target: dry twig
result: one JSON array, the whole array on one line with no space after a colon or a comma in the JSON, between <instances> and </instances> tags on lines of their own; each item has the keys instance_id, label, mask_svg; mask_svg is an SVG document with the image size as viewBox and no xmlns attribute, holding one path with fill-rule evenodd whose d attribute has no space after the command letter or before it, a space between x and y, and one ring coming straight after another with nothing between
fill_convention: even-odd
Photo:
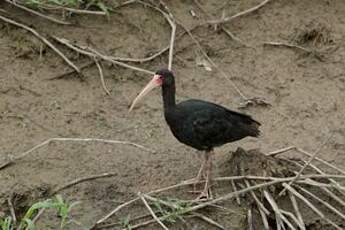
<instances>
[{"instance_id":1,"label":"dry twig","mask_svg":"<svg viewBox=\"0 0 345 230\"><path fill-rule=\"evenodd\" d=\"M264 183L255 185L247 188L230 193L226 195L210 201L208 201L192 207L187 210L184 210L182 214L197 210L205 207L210 206L222 201L230 199L238 195L242 194L258 189L266 187L277 184L291 181L294 177L281 178L271 177L252 176L241 176L223 177L215 178L212 180L217 181L242 180L243 179L255 180L259 180L270 181ZM93 229L97 227L100 224L104 222L120 210L125 207L139 200L141 200L137 197L124 203L120 205L100 219L94 224ZM194 184L193 180L187 180L177 184L155 190L149 192L143 195L145 196L149 194L153 194L162 192L188 185ZM345 179L345 175L326 175L313 174L309 175L301 175L300 180L311 178L334 178ZM145 224L146 225L152 223L151 221ZM204 183L204 181L200 181L200 183Z\"/></svg>"},{"instance_id":2,"label":"dry twig","mask_svg":"<svg viewBox=\"0 0 345 230\"><path fill-rule=\"evenodd\" d=\"M46 210L46 208L42 208L42 210L41 208L33 219L32 222L35 223L36 223L41 216Z\"/></svg>"},{"instance_id":3,"label":"dry twig","mask_svg":"<svg viewBox=\"0 0 345 230\"><path fill-rule=\"evenodd\" d=\"M152 219L141 223L135 224L137 225L131 225L130 228L131 230L143 227L156 222L156 220ZM121 230L128 230L128 227L124 228Z\"/></svg>"},{"instance_id":4,"label":"dry twig","mask_svg":"<svg viewBox=\"0 0 345 230\"><path fill-rule=\"evenodd\" d=\"M196 45L200 51L210 64L226 79L232 86L242 98L244 101L248 101L249 100L236 85L227 75L221 68L216 65L214 61L208 56L206 52L203 48L199 42L194 36L188 28L187 28L180 22L176 19L176 20L180 25L188 34Z\"/></svg>"},{"instance_id":5,"label":"dry twig","mask_svg":"<svg viewBox=\"0 0 345 230\"><path fill-rule=\"evenodd\" d=\"M253 224L253 220L252 211L249 207L247 214L247 220L248 226L248 230L254 230Z\"/></svg>"},{"instance_id":6,"label":"dry twig","mask_svg":"<svg viewBox=\"0 0 345 230\"><path fill-rule=\"evenodd\" d=\"M284 221L286 220L285 217L285 215L291 218L295 223L301 230L305 230L305 226L301 224L295 215L294 215L290 212L280 209L280 211L283 215ZM291 226L290 228L292 229ZM295 229L294 227L293 229Z\"/></svg>"},{"instance_id":7,"label":"dry twig","mask_svg":"<svg viewBox=\"0 0 345 230\"><path fill-rule=\"evenodd\" d=\"M221 30L228 36L233 40L247 47L250 47L242 41L242 40L237 37L231 32L226 28L225 27L224 25L220 25ZM202 6L199 2L198 0L194 0L194 2L197 6L208 18L212 18L212 17Z\"/></svg>"},{"instance_id":8,"label":"dry twig","mask_svg":"<svg viewBox=\"0 0 345 230\"><path fill-rule=\"evenodd\" d=\"M48 46L54 51L71 67L79 74L81 75L81 72L79 68L71 61L57 48L49 41L44 37L40 35L37 31L23 24L17 22L13 20L0 15L0 19L6 22L16 26L24 29L30 32L38 38Z\"/></svg>"},{"instance_id":9,"label":"dry twig","mask_svg":"<svg viewBox=\"0 0 345 230\"><path fill-rule=\"evenodd\" d=\"M298 180L301 174L302 174L306 167L308 167L310 163L314 160L316 156L321 150L324 145L326 145L333 135L332 133L325 141L321 144L320 145L318 148L313 154L308 161L302 168L298 173L295 178L291 181L289 182L289 186L293 184L294 182ZM280 197L286 190L286 188L284 188L279 194Z\"/></svg>"},{"instance_id":10,"label":"dry twig","mask_svg":"<svg viewBox=\"0 0 345 230\"><path fill-rule=\"evenodd\" d=\"M230 180L232 186L234 191L237 191L237 187L234 181L235 180ZM240 205L241 205L241 203L239 195L237 195L236 198L237 204Z\"/></svg>"},{"instance_id":11,"label":"dry twig","mask_svg":"<svg viewBox=\"0 0 345 230\"><path fill-rule=\"evenodd\" d=\"M8 3L16 7L33 14L48 20L58 24L67 25L71 25L71 23L66 21L60 20L53 17L48 16L39 12L26 7L24 5L20 4L19 4L14 0L4 0Z\"/></svg>"},{"instance_id":12,"label":"dry twig","mask_svg":"<svg viewBox=\"0 0 345 230\"><path fill-rule=\"evenodd\" d=\"M323 57L315 51L313 50L311 50L301 46L287 43L281 42L265 42L262 44L272 46L280 46L295 49L300 50L306 53L307 54L311 54L315 56L318 60L323 61Z\"/></svg>"},{"instance_id":13,"label":"dry twig","mask_svg":"<svg viewBox=\"0 0 345 230\"><path fill-rule=\"evenodd\" d=\"M72 69L68 71L63 73L56 76L45 79L46 80L55 80L62 79L66 77L75 73L76 72L75 69ZM96 62L93 61L89 62L80 66L79 69L82 70L83 70L92 66L96 64L94 63Z\"/></svg>"},{"instance_id":14,"label":"dry twig","mask_svg":"<svg viewBox=\"0 0 345 230\"><path fill-rule=\"evenodd\" d=\"M340 204L345 207L345 202L338 196L326 187L320 185L320 183L310 179L305 179L312 182L314 184L312 185L319 184L316 186L319 186L321 190L322 190L325 192L332 198ZM328 186L330 186L333 188L334 188L340 193L343 195L345 195L344 187L343 187L336 181L331 178L325 178L332 184ZM319 168L312 164L309 165L309 166L322 175L325 175L325 173L320 169ZM292 162L301 168L304 166L294 161L290 161ZM304 164L308 163L306 161L302 160L304 163Z\"/></svg>"},{"instance_id":15,"label":"dry twig","mask_svg":"<svg viewBox=\"0 0 345 230\"><path fill-rule=\"evenodd\" d=\"M116 176L119 174L117 173L102 173L102 174L90 176L79 178L76 179L72 181L57 187L51 192L51 195L54 195L59 192L66 189L71 187L77 184L84 182L101 178L104 178Z\"/></svg>"},{"instance_id":16,"label":"dry twig","mask_svg":"<svg viewBox=\"0 0 345 230\"><path fill-rule=\"evenodd\" d=\"M294 150L307 156L312 157L312 154L306 151L301 148L299 148L295 146L290 146L288 147L274 151L271 152L265 155L270 156L275 156L279 154L284 153L289 151ZM316 157L315 156L315 160L316 160L339 172L345 175L345 170L341 169L330 163L320 158Z\"/></svg>"},{"instance_id":17,"label":"dry twig","mask_svg":"<svg viewBox=\"0 0 345 230\"><path fill-rule=\"evenodd\" d=\"M111 223L97 226L96 230L97 229L110 228L115 226L122 225L123 225L123 221L118 221L120 222ZM130 219L129 221L131 221L131 222L139 220L144 218L149 217L151 216L150 212L149 214L144 214Z\"/></svg>"},{"instance_id":18,"label":"dry twig","mask_svg":"<svg viewBox=\"0 0 345 230\"><path fill-rule=\"evenodd\" d=\"M12 219L13 225L16 226L17 222L17 220L15 210L12 202L13 196L11 195L7 200L7 201L10 211Z\"/></svg>"},{"instance_id":19,"label":"dry twig","mask_svg":"<svg viewBox=\"0 0 345 230\"><path fill-rule=\"evenodd\" d=\"M257 5L251 8L241 12L229 17L225 17L220 19L221 20L212 20L207 23L211 24L220 24L228 22L235 19L236 18L243 16L256 11L268 3L271 0L264 0L264 1Z\"/></svg>"},{"instance_id":20,"label":"dry twig","mask_svg":"<svg viewBox=\"0 0 345 230\"><path fill-rule=\"evenodd\" d=\"M68 40L66 39L53 36L53 40L54 39L58 42L77 52L82 54L88 56L93 59L93 58L97 57L104 60L117 65L130 69L148 74L152 75L154 72L141 68L129 65L125 63L118 61L114 60L111 56L104 55L97 51L89 47L78 45L73 44Z\"/></svg>"},{"instance_id":21,"label":"dry twig","mask_svg":"<svg viewBox=\"0 0 345 230\"><path fill-rule=\"evenodd\" d=\"M95 11L80 9L71 8L62 6L56 6L48 4L42 4L44 5L40 5L40 8L48 10L58 10L67 11L76 14L82 14L95 15L99 15L106 16L107 14L106 12L102 11Z\"/></svg>"},{"instance_id":22,"label":"dry twig","mask_svg":"<svg viewBox=\"0 0 345 230\"><path fill-rule=\"evenodd\" d=\"M153 153L154 153L154 151L143 146L132 142L127 141L111 140L106 139L90 138L50 138L26 151L26 152L19 154L16 156L11 157L11 159L4 163L0 165L0 170L5 168L12 164L16 161L25 157L34 151L42 147L51 143L52 142L96 142L112 144L120 144L133 146L140 149Z\"/></svg>"},{"instance_id":23,"label":"dry twig","mask_svg":"<svg viewBox=\"0 0 345 230\"><path fill-rule=\"evenodd\" d=\"M296 185L293 185L297 188L314 199L325 206L330 210L339 216L344 220L345 220L345 215L335 208L330 204L327 202L323 200L316 195L312 193L300 186Z\"/></svg>"},{"instance_id":24,"label":"dry twig","mask_svg":"<svg viewBox=\"0 0 345 230\"><path fill-rule=\"evenodd\" d=\"M110 95L110 93L106 86L104 78L103 71L101 65L97 59L98 58L94 58L94 60L98 69L99 73L102 86L107 95Z\"/></svg>"},{"instance_id":25,"label":"dry twig","mask_svg":"<svg viewBox=\"0 0 345 230\"><path fill-rule=\"evenodd\" d=\"M163 229L168 230L169 230L161 221L156 215L153 211L151 207L149 205L146 200L140 192L138 195L141 200L142 200L144 204L151 214L152 216L155 220Z\"/></svg>"},{"instance_id":26,"label":"dry twig","mask_svg":"<svg viewBox=\"0 0 345 230\"><path fill-rule=\"evenodd\" d=\"M226 228L220 224L208 217L200 213L194 213L193 216L197 217L203 220L211 225L212 225L220 229L225 230Z\"/></svg>"},{"instance_id":27,"label":"dry twig","mask_svg":"<svg viewBox=\"0 0 345 230\"><path fill-rule=\"evenodd\" d=\"M342 187L338 182L330 178L327 179L337 188L338 192L339 192L343 195L345 196L345 193L343 192L341 187ZM316 171L322 175L325 175L325 173L320 169L314 165L312 164L310 164L310 167L314 169ZM302 160L306 165L307 162L303 160ZM345 208L345 205L344 206Z\"/></svg>"},{"instance_id":28,"label":"dry twig","mask_svg":"<svg viewBox=\"0 0 345 230\"><path fill-rule=\"evenodd\" d=\"M270 213L265 207L261 201L257 198L256 194L252 191L250 192L252 196L257 204L258 209L262 220L263 225L265 230L269 230L269 226L267 216L271 214ZM248 180L246 179L244 180L247 187L250 187L250 184ZM255 182L254 183L255 185Z\"/></svg>"},{"instance_id":29,"label":"dry twig","mask_svg":"<svg viewBox=\"0 0 345 230\"><path fill-rule=\"evenodd\" d=\"M252 191L250 191L250 193L256 203L258 208L262 210L266 215L270 215L270 213L265 207L261 201L257 198L256 194ZM248 180L246 178L244 181L246 185L247 189L248 188L251 186Z\"/></svg>"},{"instance_id":30,"label":"dry twig","mask_svg":"<svg viewBox=\"0 0 345 230\"><path fill-rule=\"evenodd\" d=\"M165 9L166 9L168 13L165 13L164 11L157 7L153 5L143 1L137 0L131 0L123 3L119 6L115 8L117 8L125 6L130 4L137 3L138 3L151 8L157 11L163 15L163 16L169 24L171 28L171 33L170 42L168 48L165 48L148 58L140 59L123 58L119 60L126 61L130 61L143 62L151 60L165 52L169 48L169 56L168 69L171 70L173 61L174 46L176 30L176 24L173 16L170 12L167 6L164 3Z\"/></svg>"},{"instance_id":31,"label":"dry twig","mask_svg":"<svg viewBox=\"0 0 345 230\"><path fill-rule=\"evenodd\" d=\"M296 190L286 183L281 184L295 196L300 199L308 206L319 216L323 219L325 220L334 227L339 230L343 230L344 229L338 226L338 225L328 218L317 208L309 201L302 195L296 191Z\"/></svg>"},{"instance_id":32,"label":"dry twig","mask_svg":"<svg viewBox=\"0 0 345 230\"><path fill-rule=\"evenodd\" d=\"M284 227L282 215L279 208L277 204L273 198L267 191L268 190L264 190L264 192L263 192L266 199L268 201L272 208L275 214L276 223L277 225L277 229L280 230L282 226L283 227Z\"/></svg>"},{"instance_id":33,"label":"dry twig","mask_svg":"<svg viewBox=\"0 0 345 230\"><path fill-rule=\"evenodd\" d=\"M167 14L158 8L153 6L151 6L163 14L162 15L166 18L166 19L169 23L171 27L171 36L170 41L169 56L168 69L171 70L172 70L173 56L174 51L174 46L176 30L176 25L174 21L175 21L173 16L166 4L161 0L160 1L160 3L163 4L163 5L168 13L169 14ZM144 2L140 1L142 4L146 4Z\"/></svg>"},{"instance_id":34,"label":"dry twig","mask_svg":"<svg viewBox=\"0 0 345 230\"><path fill-rule=\"evenodd\" d=\"M304 221L298 206L298 204L294 195L290 192L289 193L289 197L296 214L297 220L298 218L299 225L301 229L301 230L305 230L306 229Z\"/></svg>"}]
</instances>

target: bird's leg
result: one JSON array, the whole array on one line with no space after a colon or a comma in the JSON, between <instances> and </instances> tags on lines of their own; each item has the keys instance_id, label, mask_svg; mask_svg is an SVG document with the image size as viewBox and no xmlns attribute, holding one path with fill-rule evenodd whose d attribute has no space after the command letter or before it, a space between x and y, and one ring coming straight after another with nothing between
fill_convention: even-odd
<instances>
[{"instance_id":1,"label":"bird's leg","mask_svg":"<svg viewBox=\"0 0 345 230\"><path fill-rule=\"evenodd\" d=\"M197 183L198 182L199 182L203 179L205 179L204 174L205 168L205 164L206 166L207 161L206 157L205 157L198 172L196 179L195 177Z\"/></svg>"},{"instance_id":2,"label":"bird's leg","mask_svg":"<svg viewBox=\"0 0 345 230\"><path fill-rule=\"evenodd\" d=\"M204 179L206 179L205 168L207 164L208 156L207 158L207 153L204 154L204 159L198 172L197 176L194 178L186 181L189 182L193 183L193 191L191 192L195 193L199 193L200 191L198 192L196 188L196 187L198 184L199 183Z\"/></svg>"},{"instance_id":3,"label":"bird's leg","mask_svg":"<svg viewBox=\"0 0 345 230\"><path fill-rule=\"evenodd\" d=\"M212 196L210 188L211 175L212 167L212 155L213 151L212 150L210 151L206 151L205 154L205 166L204 170L205 176L204 174L205 180L205 182L204 189L198 197L197 199L204 199L204 198L208 199L212 199Z\"/></svg>"}]
</instances>

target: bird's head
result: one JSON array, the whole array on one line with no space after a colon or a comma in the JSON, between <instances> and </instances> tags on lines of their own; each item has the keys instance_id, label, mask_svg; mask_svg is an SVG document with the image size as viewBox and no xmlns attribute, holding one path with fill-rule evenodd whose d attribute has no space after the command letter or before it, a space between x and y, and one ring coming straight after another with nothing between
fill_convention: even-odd
<instances>
[{"instance_id":1,"label":"bird's head","mask_svg":"<svg viewBox=\"0 0 345 230\"><path fill-rule=\"evenodd\" d=\"M129 112L131 112L135 105L146 95L155 88L162 86L163 87L169 86L174 84L174 76L172 72L170 70L166 69L161 69L156 72L151 80L143 89L133 101L129 109Z\"/></svg>"}]
</instances>

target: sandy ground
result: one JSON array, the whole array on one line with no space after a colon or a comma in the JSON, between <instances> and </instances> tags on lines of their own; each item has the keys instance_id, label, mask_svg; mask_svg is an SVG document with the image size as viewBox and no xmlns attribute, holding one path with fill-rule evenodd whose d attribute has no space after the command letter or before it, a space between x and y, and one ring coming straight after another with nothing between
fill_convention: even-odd
<instances>
[{"instance_id":1,"label":"sandy ground","mask_svg":"<svg viewBox=\"0 0 345 230\"><path fill-rule=\"evenodd\" d=\"M82 183L61 193L70 201L83 201L75 210L73 217L88 226L122 202L134 197L137 192L144 192L170 185L195 176L201 161L200 154L177 141L170 132L163 118L161 96L158 90L136 108L132 114L127 113L129 103L150 78L150 75L103 63L105 80L112 94L108 97L102 89L96 66L82 70L85 76L82 81L74 74L58 80L48 80L71 70L51 49L44 47L41 57L39 51L42 44L27 32L0 22L0 156L3 160L8 154L19 154L49 138L56 137L101 138L134 142L156 151L152 153L131 146L118 144L54 142L36 151L31 155L0 171L0 201L14 193L19 197L17 204L26 207L39 198L43 198L50 189L79 177L114 171L118 176ZM292 1L274 0L256 12L236 19L224 25L250 48L232 40L224 33L207 26L198 27L193 33L215 63L219 65L247 97L262 97L272 106L251 106L242 110L262 123L262 135L259 139L249 138L216 149L216 159L222 159L228 152L240 147L245 149L260 148L264 153L295 144L313 153L331 132L333 137L320 151L320 157L345 170L345 91L345 1L339 0ZM145 57L169 45L170 28L162 16L151 9L135 4L118 9L107 18L99 16L74 16L69 19L77 26L65 26L57 25L14 8L2 2L0 7L8 12L7 16L32 26L42 33L62 37L82 44L91 46L105 53L121 57ZM176 77L178 100L197 98L215 102L237 110L241 102L241 97L227 80L214 69L208 71L196 64L203 59L190 37L185 35L176 41L173 69ZM172 1L167 3L175 17L189 29L206 21L207 16L191 1ZM213 1L200 1L205 10L215 18L220 18L223 11L229 16L259 4L259 0L233 1ZM152 61L137 66L153 71L166 66L169 58L166 53ZM299 45L316 52L308 54L296 48L265 46L264 42L282 42ZM88 58L76 54L62 46L57 46L79 66L89 62ZM212 229L199 222L191 222L190 229ZM186 229L182 223L175 229ZM190 10L194 11L198 17L192 17ZM240 223L233 229L241 229ZM155 226L147 229L159 228Z\"/></svg>"}]
</instances>

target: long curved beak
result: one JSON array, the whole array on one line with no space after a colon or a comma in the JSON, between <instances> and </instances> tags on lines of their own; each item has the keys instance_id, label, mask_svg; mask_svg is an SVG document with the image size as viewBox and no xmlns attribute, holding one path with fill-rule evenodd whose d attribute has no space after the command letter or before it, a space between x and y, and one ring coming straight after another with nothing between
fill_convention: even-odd
<instances>
[{"instance_id":1,"label":"long curved beak","mask_svg":"<svg viewBox=\"0 0 345 230\"><path fill-rule=\"evenodd\" d=\"M146 85L143 89L133 101L131 104L130 109L129 107L129 112L131 112L137 103L151 91L155 88L161 86L162 82L160 75L154 75L150 82Z\"/></svg>"}]
</instances>

